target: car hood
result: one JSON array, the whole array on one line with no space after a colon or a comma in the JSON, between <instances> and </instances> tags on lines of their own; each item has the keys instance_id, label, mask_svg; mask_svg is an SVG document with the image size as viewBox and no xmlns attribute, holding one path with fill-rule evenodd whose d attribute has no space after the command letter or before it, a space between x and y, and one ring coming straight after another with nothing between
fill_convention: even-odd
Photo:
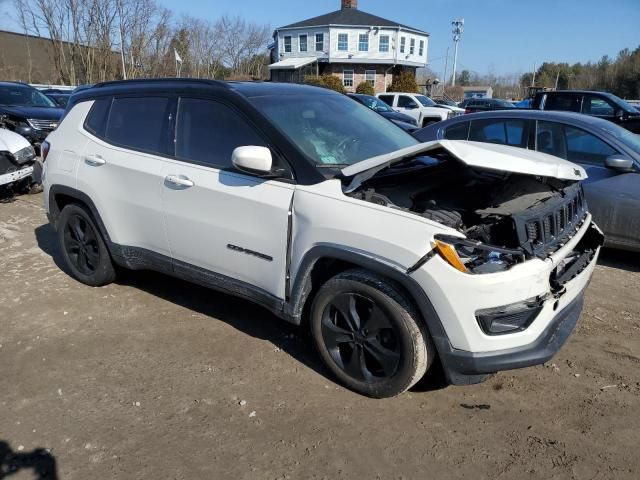
<instances>
[{"instance_id":1,"label":"car hood","mask_svg":"<svg viewBox=\"0 0 640 480\"><path fill-rule=\"evenodd\" d=\"M390 119L408 123L411 123L415 121L413 118L408 115L398 112L379 112L381 115L388 119Z\"/></svg>"},{"instance_id":2,"label":"car hood","mask_svg":"<svg viewBox=\"0 0 640 480\"><path fill-rule=\"evenodd\" d=\"M28 118L57 121L61 119L65 109L52 107L40 107L18 106L8 106L0 105L0 114L14 115L19 117Z\"/></svg>"},{"instance_id":3,"label":"car hood","mask_svg":"<svg viewBox=\"0 0 640 480\"><path fill-rule=\"evenodd\" d=\"M0 128L0 151L7 151L14 154L19 151L24 149L30 147L30 142L20 135L9 130Z\"/></svg>"},{"instance_id":4,"label":"car hood","mask_svg":"<svg viewBox=\"0 0 640 480\"><path fill-rule=\"evenodd\" d=\"M584 169L578 165L551 155L515 147L476 142L449 140L438 140L430 142L423 143L364 160L341 170L342 177L351 178L351 182L345 191L353 191L378 172L393 164L408 158L442 148L466 165L472 167L500 171L577 181L586 179L587 175Z\"/></svg>"}]
</instances>

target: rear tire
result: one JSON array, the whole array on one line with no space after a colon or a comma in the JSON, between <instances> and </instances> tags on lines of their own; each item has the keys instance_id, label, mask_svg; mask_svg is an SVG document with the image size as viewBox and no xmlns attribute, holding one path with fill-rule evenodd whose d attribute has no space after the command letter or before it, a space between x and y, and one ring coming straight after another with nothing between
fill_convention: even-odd
<instances>
[{"instance_id":1,"label":"rear tire","mask_svg":"<svg viewBox=\"0 0 640 480\"><path fill-rule=\"evenodd\" d=\"M113 282L116 277L115 270L108 250L100 232L90 214L82 206L71 204L64 207L59 217L58 224L58 237L65 263L72 276L79 281L90 286L102 286Z\"/></svg>"},{"instance_id":2,"label":"rear tire","mask_svg":"<svg viewBox=\"0 0 640 480\"><path fill-rule=\"evenodd\" d=\"M422 328L416 310L395 284L383 278L364 270L349 270L332 278L321 287L312 304L310 315L310 325L314 343L325 364L343 384L352 390L370 397L382 398L395 396L407 390L422 378L433 360L435 352L426 330Z\"/></svg>"}]
</instances>

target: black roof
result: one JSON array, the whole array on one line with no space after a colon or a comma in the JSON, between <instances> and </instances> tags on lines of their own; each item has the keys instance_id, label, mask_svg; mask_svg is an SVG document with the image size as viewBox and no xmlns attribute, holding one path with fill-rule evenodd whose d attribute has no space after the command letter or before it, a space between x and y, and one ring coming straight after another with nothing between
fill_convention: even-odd
<instances>
[{"instance_id":1,"label":"black roof","mask_svg":"<svg viewBox=\"0 0 640 480\"><path fill-rule=\"evenodd\" d=\"M339 10L281 27L279 29L315 26L341 25L356 26L399 27L428 35L427 32L386 19L368 13L354 8L344 8Z\"/></svg>"}]
</instances>

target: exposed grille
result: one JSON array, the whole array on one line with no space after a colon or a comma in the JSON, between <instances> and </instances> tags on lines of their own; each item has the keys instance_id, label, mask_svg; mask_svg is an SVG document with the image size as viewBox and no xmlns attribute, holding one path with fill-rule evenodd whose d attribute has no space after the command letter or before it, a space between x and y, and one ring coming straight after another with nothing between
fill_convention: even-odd
<instances>
[{"instance_id":1,"label":"exposed grille","mask_svg":"<svg viewBox=\"0 0 640 480\"><path fill-rule=\"evenodd\" d=\"M565 189L565 195L561 198L546 202L541 207L521 213L514 219L521 245L532 255L549 254L555 247L573 233L586 214L587 208L581 185L575 184Z\"/></svg>"},{"instance_id":2,"label":"exposed grille","mask_svg":"<svg viewBox=\"0 0 640 480\"><path fill-rule=\"evenodd\" d=\"M39 130L53 131L58 126L58 122L53 120L35 119L27 119L28 122L32 128Z\"/></svg>"}]
</instances>

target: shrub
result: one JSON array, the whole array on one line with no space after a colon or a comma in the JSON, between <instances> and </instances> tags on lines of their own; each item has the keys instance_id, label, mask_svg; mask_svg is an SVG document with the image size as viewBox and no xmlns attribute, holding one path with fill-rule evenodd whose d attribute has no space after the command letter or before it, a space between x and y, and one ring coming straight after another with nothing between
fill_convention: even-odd
<instances>
[{"instance_id":1,"label":"shrub","mask_svg":"<svg viewBox=\"0 0 640 480\"><path fill-rule=\"evenodd\" d=\"M340 93L346 93L341 80L336 76L325 74L324 75L318 76L313 75L305 77L304 82L306 84L322 87L326 88L331 89Z\"/></svg>"},{"instance_id":2,"label":"shrub","mask_svg":"<svg viewBox=\"0 0 640 480\"><path fill-rule=\"evenodd\" d=\"M375 90L373 86L370 82L366 81L362 81L364 82L359 83L356 88L356 93L360 94L371 95L375 95Z\"/></svg>"},{"instance_id":3,"label":"shrub","mask_svg":"<svg viewBox=\"0 0 640 480\"><path fill-rule=\"evenodd\" d=\"M403 71L398 74L394 75L393 81L387 91L399 92L414 93L419 93L419 89L418 85L416 81L415 74L409 71Z\"/></svg>"},{"instance_id":4,"label":"shrub","mask_svg":"<svg viewBox=\"0 0 640 480\"><path fill-rule=\"evenodd\" d=\"M342 81L339 77L329 74L322 75L322 77L325 87L340 93L345 93L345 90Z\"/></svg>"},{"instance_id":5,"label":"shrub","mask_svg":"<svg viewBox=\"0 0 640 480\"><path fill-rule=\"evenodd\" d=\"M323 80L321 76L311 75L309 75L304 77L304 83L307 84L321 87L325 87L324 81Z\"/></svg>"}]
</instances>

